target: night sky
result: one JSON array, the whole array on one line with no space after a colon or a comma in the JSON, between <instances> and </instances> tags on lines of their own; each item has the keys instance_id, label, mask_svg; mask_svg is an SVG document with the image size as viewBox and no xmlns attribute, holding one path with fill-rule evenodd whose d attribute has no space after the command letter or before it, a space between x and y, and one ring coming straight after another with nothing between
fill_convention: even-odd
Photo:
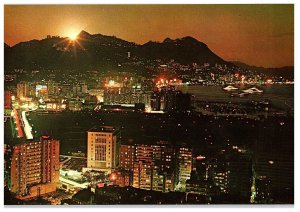
<instances>
[{"instance_id":1,"label":"night sky","mask_svg":"<svg viewBox=\"0 0 300 212\"><path fill-rule=\"evenodd\" d=\"M294 64L294 5L264 5L259 5L71 5L60 5L54 6L42 5L38 6L6 5L4 9L4 41L11 46L19 42L44 38L48 35L68 36L72 33L84 30L92 34L114 35L125 40L141 44L151 41L162 41L168 37L173 39L187 36L191 36L207 44L210 49L226 60L237 60L252 65L268 67L280 67Z\"/></svg>"}]
</instances>

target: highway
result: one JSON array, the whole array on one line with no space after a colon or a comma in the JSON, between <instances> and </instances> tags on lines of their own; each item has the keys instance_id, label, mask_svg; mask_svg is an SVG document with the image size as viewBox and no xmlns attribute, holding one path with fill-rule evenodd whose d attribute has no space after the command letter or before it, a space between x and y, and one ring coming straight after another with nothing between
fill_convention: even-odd
<instances>
[{"instance_id":1,"label":"highway","mask_svg":"<svg viewBox=\"0 0 300 212\"><path fill-rule=\"evenodd\" d=\"M31 126L27 118L26 112L27 114L27 112L35 110L36 109L28 110L22 110L18 111L17 109L13 109L11 113L11 117L13 118L16 128L17 132L17 137L19 138L23 138L25 133L25 135L26 139L31 140L29 139L33 139L32 127Z\"/></svg>"},{"instance_id":2,"label":"highway","mask_svg":"<svg viewBox=\"0 0 300 212\"><path fill-rule=\"evenodd\" d=\"M22 120L25 134L27 139L33 139L32 128L29 122L28 121L26 114L29 111L23 111L21 112L22 114Z\"/></svg>"},{"instance_id":3,"label":"highway","mask_svg":"<svg viewBox=\"0 0 300 212\"><path fill-rule=\"evenodd\" d=\"M16 125L17 135L18 138L23 138L24 136L23 129L22 131L21 123L18 112L15 108L11 113L12 118L13 117L15 125Z\"/></svg>"}]
</instances>

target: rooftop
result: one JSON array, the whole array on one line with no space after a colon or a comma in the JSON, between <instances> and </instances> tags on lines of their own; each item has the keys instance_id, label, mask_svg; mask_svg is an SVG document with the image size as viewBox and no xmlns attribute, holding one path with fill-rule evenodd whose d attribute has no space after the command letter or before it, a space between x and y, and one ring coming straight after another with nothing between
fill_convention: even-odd
<instances>
[{"instance_id":1,"label":"rooftop","mask_svg":"<svg viewBox=\"0 0 300 212\"><path fill-rule=\"evenodd\" d=\"M114 133L119 130L118 129L118 128L111 126L96 126L88 130L88 132L101 132L110 133Z\"/></svg>"}]
</instances>

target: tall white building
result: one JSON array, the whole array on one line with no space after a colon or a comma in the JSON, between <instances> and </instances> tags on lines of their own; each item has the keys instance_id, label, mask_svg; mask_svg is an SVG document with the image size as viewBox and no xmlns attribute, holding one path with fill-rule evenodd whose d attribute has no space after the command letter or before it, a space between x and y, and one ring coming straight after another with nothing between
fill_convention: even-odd
<instances>
[{"instance_id":1,"label":"tall white building","mask_svg":"<svg viewBox=\"0 0 300 212\"><path fill-rule=\"evenodd\" d=\"M120 132L118 129L111 126L102 126L98 127L94 127L88 131L88 135L87 142L88 142L87 149L87 169L92 170L98 170L105 171L110 173L112 168L116 167L118 164L118 160L119 142Z\"/></svg>"}]
</instances>

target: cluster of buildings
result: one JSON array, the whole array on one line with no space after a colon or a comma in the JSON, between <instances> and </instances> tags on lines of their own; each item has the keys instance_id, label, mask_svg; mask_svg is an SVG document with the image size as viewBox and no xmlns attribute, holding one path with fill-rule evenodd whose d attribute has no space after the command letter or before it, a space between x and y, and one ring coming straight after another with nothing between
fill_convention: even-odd
<instances>
[{"instance_id":1,"label":"cluster of buildings","mask_svg":"<svg viewBox=\"0 0 300 212\"><path fill-rule=\"evenodd\" d=\"M109 105L128 104L143 104L147 112L148 111L173 111L177 110L178 111L189 110L191 105L191 98L189 94L183 94L180 90L176 90L175 86L168 85L162 87L156 88L152 91L144 92L146 91L138 92L126 92L122 89L109 88L104 91L104 103Z\"/></svg>"},{"instance_id":2,"label":"cluster of buildings","mask_svg":"<svg viewBox=\"0 0 300 212\"><path fill-rule=\"evenodd\" d=\"M226 203L226 195L236 199L237 203L272 203L271 181L254 165L252 154L247 151L236 146L231 146L217 154L207 155L195 155L191 148L184 145L172 145L166 141L144 144L128 142L124 143L120 129L112 126L97 126L87 131L87 161L82 170L82 174L90 172L97 176L96 172L103 173L109 178L98 179L96 184L88 180L80 184L81 173L76 171L77 181L73 186L79 185L79 191L92 185L99 192L103 188L107 189L106 184L125 188L132 187L137 189L167 193L178 192L183 192L189 195L197 197L201 196L210 201L212 197L221 197L221 202ZM12 144L5 144L5 184L18 199L27 199L34 198L55 192L58 187L64 188L64 185L70 188L71 178L65 177L70 171L61 169L59 150L59 141L43 135L37 140L20 140ZM65 175L63 180L61 174Z\"/></svg>"},{"instance_id":3,"label":"cluster of buildings","mask_svg":"<svg viewBox=\"0 0 300 212\"><path fill-rule=\"evenodd\" d=\"M184 94L180 91L175 89L174 85L167 84L164 86L155 86L154 81L145 79L143 80L131 82L131 80L126 78L121 81L110 80L108 79L103 82L101 82L104 86L97 89L88 89L88 85L84 82L79 82L74 84L64 83L58 83L51 80L40 82L36 82L22 81L17 84L16 90L5 90L5 108L11 108L13 103L17 107L23 109L33 109L33 108L44 111L60 111L67 110L71 111L94 110L99 106L99 103L103 104L107 107L123 104L129 105L140 104L144 105L143 109L149 111L160 111L181 110L185 110L189 108L190 101L190 97L188 94Z\"/></svg>"},{"instance_id":4,"label":"cluster of buildings","mask_svg":"<svg viewBox=\"0 0 300 212\"><path fill-rule=\"evenodd\" d=\"M265 178L261 176L254 177L252 155L248 152L235 146L213 157L206 157L202 155L194 156L192 149L185 146L174 146L165 141L161 141L154 144L142 144L122 143L121 135L119 129L105 126L89 129L88 136L88 162L86 170L94 170L103 171L109 174L110 184L117 186L124 187L131 186L139 189L164 192L165 193L178 191L193 195L201 195L206 197L227 196L235 197L238 202L249 203L251 195L256 194L253 199L253 203L272 202L269 181ZM102 183L100 187L104 187Z\"/></svg>"},{"instance_id":5,"label":"cluster of buildings","mask_svg":"<svg viewBox=\"0 0 300 212\"><path fill-rule=\"evenodd\" d=\"M117 128L107 127L103 126L103 127L94 128L88 131L88 151L87 168L83 171L92 169L95 170L104 171L111 174L111 181L115 184L122 186L131 186L142 189L160 191L166 192L175 190L175 186L180 182L184 185L186 181L190 176L192 165L192 153L190 149L184 147L176 148L164 142L155 145L137 144L121 144L120 139L120 132Z\"/></svg>"},{"instance_id":6,"label":"cluster of buildings","mask_svg":"<svg viewBox=\"0 0 300 212\"><path fill-rule=\"evenodd\" d=\"M201 64L195 63L185 65L177 63L173 60L170 61L162 65L153 65L152 69L153 69L160 73L168 73L168 75L172 75L179 76L182 80L183 83L190 84L214 85L237 84L271 84L276 83L285 84L283 83L289 84L293 83L293 77L275 76L271 76L273 75L253 70L244 69L237 66L228 65L224 64L217 64L205 63Z\"/></svg>"},{"instance_id":7,"label":"cluster of buildings","mask_svg":"<svg viewBox=\"0 0 300 212\"><path fill-rule=\"evenodd\" d=\"M98 101L97 96L101 96L101 91L96 92L94 91L89 92L85 83L69 84L61 84L50 80L46 82L26 82L22 81L17 84L16 97L18 100L19 106L25 108L29 106L30 104L34 104L39 110L56 111L69 110L74 111L78 111L86 109L93 109Z\"/></svg>"},{"instance_id":8,"label":"cluster of buildings","mask_svg":"<svg viewBox=\"0 0 300 212\"><path fill-rule=\"evenodd\" d=\"M132 104L141 103L145 105L145 107L149 107L150 105L150 100L152 92L153 91L134 91L134 92L119 88L108 88L104 90L104 103L113 105L116 104Z\"/></svg>"},{"instance_id":9,"label":"cluster of buildings","mask_svg":"<svg viewBox=\"0 0 300 212\"><path fill-rule=\"evenodd\" d=\"M150 144L140 143L123 143L121 132L118 128L109 126L101 126L90 129L87 133L87 162L81 172L97 171L102 172L110 177L97 184L85 181L83 185L76 182L81 189L91 185L101 189L106 183L121 187L131 187L137 189L167 193L178 191L193 195L201 195L206 197L228 195L236 197L238 203L242 202L247 203L268 203L272 202L271 182L269 177L269 163L256 165L254 172L252 156L241 151L237 153L227 152L217 157L195 156L191 148L181 145L173 145L162 141ZM21 82L17 84L17 88L14 92L6 90L4 99L5 113L8 117L18 99L19 108L25 107L27 108L34 107L42 110L55 111L67 110L78 111L88 109L92 111L99 102L104 102L103 108L113 107L118 110L115 106L119 104L121 108L130 105L152 111L185 111L190 109L191 101L190 96L179 91L170 83L164 82L154 85L155 81L149 80L134 82L126 78L118 81L108 80L103 89L89 89L86 83L63 84L52 81L44 82ZM59 141L43 135L40 139L22 140L12 144L5 144L5 184L15 196L21 199L35 198L50 193L55 192L58 186L73 187L70 183L70 178L64 178L65 181L61 181L60 175L68 172L62 171L59 159ZM214 105L210 103L209 108L226 110L229 105ZM288 171L292 169L285 164L278 166L282 170L287 168L288 178L293 175ZM273 184L279 182L275 170L272 174ZM79 179L83 175L77 173Z\"/></svg>"},{"instance_id":10,"label":"cluster of buildings","mask_svg":"<svg viewBox=\"0 0 300 212\"><path fill-rule=\"evenodd\" d=\"M175 86L164 86L157 89L152 93L150 101L151 109L154 111L172 111L176 110L179 111L190 110L191 104L191 98L189 94L183 94L180 90L176 90Z\"/></svg>"},{"instance_id":11,"label":"cluster of buildings","mask_svg":"<svg viewBox=\"0 0 300 212\"><path fill-rule=\"evenodd\" d=\"M22 81L17 84L17 96L19 99L30 98L36 98L40 99L41 98L45 100L50 99L55 99L61 97L74 98L78 96L83 96L88 93L87 86L84 82L75 84L70 84L66 83L64 84L55 82L51 80L47 81L37 82Z\"/></svg>"}]
</instances>

